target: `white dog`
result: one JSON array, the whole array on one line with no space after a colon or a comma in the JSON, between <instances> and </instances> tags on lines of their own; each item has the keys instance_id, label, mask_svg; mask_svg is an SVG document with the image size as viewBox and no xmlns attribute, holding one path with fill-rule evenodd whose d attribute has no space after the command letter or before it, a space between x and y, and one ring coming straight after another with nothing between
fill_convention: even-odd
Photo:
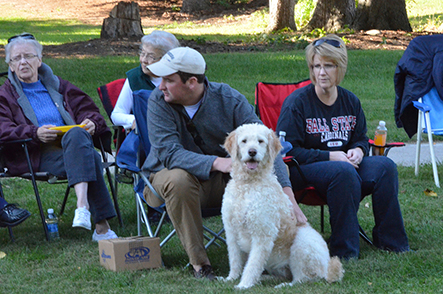
<instances>
[{"instance_id":1,"label":"white dog","mask_svg":"<svg viewBox=\"0 0 443 294\"><path fill-rule=\"evenodd\" d=\"M318 278L323 278L330 282L341 281L343 274L342 265L338 257L331 258L326 243L318 232L313 229L308 225L296 226L296 220L293 214L290 201L274 175L274 161L281 148L281 144L273 131L260 124L246 124L233 131L227 138L224 146L232 158L232 177L225 190L222 207L222 217L227 240L230 268L230 273L226 280L235 280L241 276L241 282L235 287L242 289L248 288L257 283L265 269L270 274L292 279L292 283L284 283L278 286L291 285Z\"/></svg>"}]
</instances>

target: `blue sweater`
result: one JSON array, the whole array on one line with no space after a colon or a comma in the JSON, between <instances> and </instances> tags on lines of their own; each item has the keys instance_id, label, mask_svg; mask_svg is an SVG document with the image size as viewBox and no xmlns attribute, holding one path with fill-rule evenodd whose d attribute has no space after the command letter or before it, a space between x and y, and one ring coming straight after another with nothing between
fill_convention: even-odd
<instances>
[{"instance_id":1,"label":"blue sweater","mask_svg":"<svg viewBox=\"0 0 443 294\"><path fill-rule=\"evenodd\" d=\"M62 117L51 98L48 91L41 82L39 79L36 83L25 83L21 82L22 87L24 93L28 99L34 111L38 121L39 126L47 125L51 124L52 125L61 126L65 125Z\"/></svg>"}]
</instances>

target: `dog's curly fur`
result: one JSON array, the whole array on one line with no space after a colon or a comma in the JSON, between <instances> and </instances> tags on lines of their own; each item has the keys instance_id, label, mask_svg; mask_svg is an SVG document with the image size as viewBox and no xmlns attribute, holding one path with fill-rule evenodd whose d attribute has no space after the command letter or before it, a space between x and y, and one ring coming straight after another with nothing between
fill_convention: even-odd
<instances>
[{"instance_id":1,"label":"dog's curly fur","mask_svg":"<svg viewBox=\"0 0 443 294\"><path fill-rule=\"evenodd\" d=\"M273 163L281 148L281 144L273 131L260 124L245 124L229 134L224 145L232 159L232 166L231 179L226 188L222 206L222 217L227 239L230 268L230 273L226 280L235 280L241 276L241 281L236 287L242 289L251 287L258 282L264 270L271 274L292 279L292 283L284 283L278 286L290 285L318 278L323 278L330 282L340 281L343 276L342 264L337 257L330 258L327 246L321 235L307 224L296 227L296 220L292 212L290 200L281 187L274 174Z\"/></svg>"}]
</instances>

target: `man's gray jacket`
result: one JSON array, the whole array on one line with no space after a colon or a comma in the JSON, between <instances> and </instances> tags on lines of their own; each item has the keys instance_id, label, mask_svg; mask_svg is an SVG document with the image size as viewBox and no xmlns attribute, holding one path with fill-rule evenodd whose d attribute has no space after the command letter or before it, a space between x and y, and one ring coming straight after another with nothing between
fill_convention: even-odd
<instances>
[{"instance_id":1,"label":"man's gray jacket","mask_svg":"<svg viewBox=\"0 0 443 294\"><path fill-rule=\"evenodd\" d=\"M164 168L172 169L179 168L187 171L201 180L208 180L211 176L212 165L217 157L228 157L227 153L223 146L227 135L241 125L248 123L261 123L252 106L243 95L226 84L205 81L205 93L200 107L191 121L183 106L176 104L167 103L164 99L163 93L157 87L152 93L149 99L147 121L151 150L143 166L143 170L148 173L157 172ZM286 166L279 156L275 162L275 169L277 177L282 187L291 186L288 176Z\"/></svg>"}]
</instances>

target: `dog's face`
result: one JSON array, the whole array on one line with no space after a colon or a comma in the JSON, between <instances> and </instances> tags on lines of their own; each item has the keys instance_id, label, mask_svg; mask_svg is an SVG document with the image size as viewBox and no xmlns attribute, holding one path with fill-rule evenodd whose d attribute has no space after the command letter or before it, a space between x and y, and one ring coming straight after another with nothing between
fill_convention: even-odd
<instances>
[{"instance_id":1,"label":"dog's face","mask_svg":"<svg viewBox=\"0 0 443 294\"><path fill-rule=\"evenodd\" d=\"M265 166L273 167L273 163L281 148L281 144L273 131L265 126L258 124L246 124L241 126L229 134L227 138L224 146L230 155L233 161L233 166L237 163L241 164L243 169L249 172L253 172Z\"/></svg>"}]
</instances>

